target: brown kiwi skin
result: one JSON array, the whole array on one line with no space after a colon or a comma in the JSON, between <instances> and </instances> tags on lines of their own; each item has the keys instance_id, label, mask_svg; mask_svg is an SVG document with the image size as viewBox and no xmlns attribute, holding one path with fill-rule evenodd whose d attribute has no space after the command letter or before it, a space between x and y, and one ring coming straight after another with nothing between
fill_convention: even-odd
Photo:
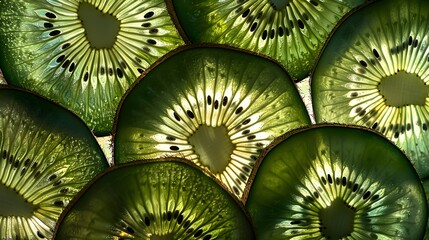
<instances>
[{"instance_id":1,"label":"brown kiwi skin","mask_svg":"<svg viewBox=\"0 0 429 240\"><path fill-rule=\"evenodd\" d=\"M112 132L112 138L115 142L117 130L120 112L121 112L122 106L125 101L127 97L137 84L144 80L145 76L151 72L154 68L163 63L167 59L181 52L186 51L191 49L206 48L214 48L227 49L239 52L241 52L260 57L264 58L272 62L281 68L285 73L289 79L293 79L291 77L284 67L280 64L274 59L266 55L248 50L239 48L232 46L223 44L207 43L200 44L193 44L181 46L171 51L160 58L156 61L140 75L137 79L129 88L122 97L120 102L116 111ZM295 88L297 89L296 83L295 81L291 81Z\"/></svg>"},{"instance_id":2,"label":"brown kiwi skin","mask_svg":"<svg viewBox=\"0 0 429 240\"><path fill-rule=\"evenodd\" d=\"M200 167L192 162L188 160L176 157L167 157L163 158L139 160L119 164L115 165L100 173L89 182L78 193L69 203L64 209L59 218L55 226L53 233L54 239L57 234L59 227L68 213L79 200L84 193L94 184L99 181L102 177L109 173L118 169L135 166L147 163L167 162L171 162L182 163L195 169L201 172L210 178L220 186L233 200L245 215L245 216L249 223L252 230L252 236L256 236L254 230L254 225L249 213L245 207L243 201L236 196L230 193L227 187L220 181L210 172L206 169Z\"/></svg>"},{"instance_id":3,"label":"brown kiwi skin","mask_svg":"<svg viewBox=\"0 0 429 240\"><path fill-rule=\"evenodd\" d=\"M310 126L306 126L294 129L278 137L270 144L262 150L258 158L255 162L255 164L249 176L249 179L245 188L243 192L242 201L246 205L249 195L251 189L259 168L265 157L272 149L282 142L286 140L292 136L301 132L304 132L313 129L317 128L334 127L338 127L346 129L353 128L351 129L365 130L363 131L371 132L375 134L389 142L402 153L403 157L406 158L417 176L417 172L416 172L414 167L409 159L406 155L404 151L396 146L390 139L388 139L383 135L377 131L363 126L351 124L326 123L319 123Z\"/></svg>"},{"instance_id":4,"label":"brown kiwi skin","mask_svg":"<svg viewBox=\"0 0 429 240\"><path fill-rule=\"evenodd\" d=\"M174 6L173 0L165 0L165 5L166 3L167 10L171 18L173 23L175 26L179 34L185 43L185 47L187 45L193 44L192 43L182 27L176 13Z\"/></svg>"}]
</instances>

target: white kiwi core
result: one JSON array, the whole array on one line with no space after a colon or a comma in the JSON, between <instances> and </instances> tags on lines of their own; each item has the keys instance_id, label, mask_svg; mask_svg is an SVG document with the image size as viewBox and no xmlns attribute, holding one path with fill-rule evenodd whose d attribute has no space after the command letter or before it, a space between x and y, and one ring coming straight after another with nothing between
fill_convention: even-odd
<instances>
[{"instance_id":1,"label":"white kiwi core","mask_svg":"<svg viewBox=\"0 0 429 240\"><path fill-rule=\"evenodd\" d=\"M211 172L216 174L224 171L230 161L234 146L229 137L225 126L211 127L205 125L201 125L196 131L189 139L190 144L193 145L195 151L199 156L200 161L202 165L209 168Z\"/></svg>"},{"instance_id":2,"label":"white kiwi core","mask_svg":"<svg viewBox=\"0 0 429 240\"><path fill-rule=\"evenodd\" d=\"M337 240L347 236L352 233L355 215L355 211L346 206L346 205L342 199L337 198L331 202L331 205L319 211L319 218L323 227L322 230L327 239Z\"/></svg>"},{"instance_id":3,"label":"white kiwi core","mask_svg":"<svg viewBox=\"0 0 429 240\"><path fill-rule=\"evenodd\" d=\"M87 39L92 47L98 49L109 48L113 47L117 37L120 27L120 23L118 19L110 14L104 13L89 3L81 2L78 8L78 16L81 21L84 28Z\"/></svg>"},{"instance_id":4,"label":"white kiwi core","mask_svg":"<svg viewBox=\"0 0 429 240\"><path fill-rule=\"evenodd\" d=\"M270 0L271 5L277 10L281 10L285 8L286 6L291 0Z\"/></svg>"},{"instance_id":5,"label":"white kiwi core","mask_svg":"<svg viewBox=\"0 0 429 240\"><path fill-rule=\"evenodd\" d=\"M23 197L13 190L0 183L0 217L7 217L11 216L18 217L30 218L33 216L33 212L37 209L34 205L26 201Z\"/></svg>"},{"instance_id":6,"label":"white kiwi core","mask_svg":"<svg viewBox=\"0 0 429 240\"><path fill-rule=\"evenodd\" d=\"M386 77L382 80L378 86L381 94L383 95L387 105L396 107L400 107L410 105L414 105L425 106L426 99L429 95L429 86L425 84L421 78L416 75L412 74L402 71L401 71L393 75Z\"/></svg>"}]
</instances>

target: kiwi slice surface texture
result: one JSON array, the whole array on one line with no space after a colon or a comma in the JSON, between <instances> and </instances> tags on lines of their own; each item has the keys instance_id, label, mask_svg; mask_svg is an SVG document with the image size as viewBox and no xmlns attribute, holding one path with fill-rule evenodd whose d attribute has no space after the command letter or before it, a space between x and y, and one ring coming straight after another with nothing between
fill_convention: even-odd
<instances>
[{"instance_id":1,"label":"kiwi slice surface texture","mask_svg":"<svg viewBox=\"0 0 429 240\"><path fill-rule=\"evenodd\" d=\"M427 205L423 187L417 173L404 153L387 139L375 132L355 127L321 125L310 128L302 129L279 137L259 161L252 174L252 184L250 190L245 193L246 205L254 222L257 239L419 239L423 238L427 220Z\"/></svg>"},{"instance_id":2,"label":"kiwi slice surface texture","mask_svg":"<svg viewBox=\"0 0 429 240\"><path fill-rule=\"evenodd\" d=\"M161 56L180 45L184 44L169 15L164 0L134 0L118 1L96 0L92 1L48 0L35 1L13 0L0 1L0 67L9 83L32 90L57 102L76 113L99 135L107 134L112 128L115 112L122 96L128 88L146 68Z\"/></svg>"},{"instance_id":3,"label":"kiwi slice surface texture","mask_svg":"<svg viewBox=\"0 0 429 240\"><path fill-rule=\"evenodd\" d=\"M429 2L424 0L396 1L385 1L381 0L368 5L353 14L341 24L328 43L314 71L311 81L315 117L317 122L336 122L362 125L377 130L394 142L407 153L422 178L429 176L429 136L428 132L429 122L429 51L427 47L429 34Z\"/></svg>"},{"instance_id":4,"label":"kiwi slice surface texture","mask_svg":"<svg viewBox=\"0 0 429 240\"><path fill-rule=\"evenodd\" d=\"M237 50L215 46L194 46L180 49L159 62L154 68L150 69L125 97L118 114L115 136L115 161L119 163L142 159L158 158L165 156L180 156L208 169L237 195L241 195L253 165L262 148L268 145L274 138L294 128L310 124L309 116L294 84L280 66L265 58Z\"/></svg>"},{"instance_id":5,"label":"kiwi slice surface texture","mask_svg":"<svg viewBox=\"0 0 429 240\"><path fill-rule=\"evenodd\" d=\"M57 239L167 239L199 239L203 240L216 239L254 239L254 233L248 216L242 204L217 183L215 179L188 161L177 159L165 159L153 161L137 162L119 165L96 179L69 207L64 213L60 221L55 235Z\"/></svg>"},{"instance_id":6,"label":"kiwi slice surface texture","mask_svg":"<svg viewBox=\"0 0 429 240\"><path fill-rule=\"evenodd\" d=\"M215 0L202 1L198 0L174 0L172 2L179 22L189 40L195 43L207 42L227 44L265 54L270 56L284 65L294 80L307 77L321 49L329 34L340 19L353 8L365 2L365 0L304 0L229 0L225 1Z\"/></svg>"},{"instance_id":7,"label":"kiwi slice surface texture","mask_svg":"<svg viewBox=\"0 0 429 240\"><path fill-rule=\"evenodd\" d=\"M427 179L422 179L422 183L426 194L426 199L429 206L429 178L425 178ZM429 240L429 219L427 223L426 231L425 235L424 240Z\"/></svg>"},{"instance_id":8,"label":"kiwi slice surface texture","mask_svg":"<svg viewBox=\"0 0 429 240\"><path fill-rule=\"evenodd\" d=\"M10 88L0 87L0 217L0 239L50 239L57 220L64 208L83 186L99 173L108 167L107 161L89 128L76 116L70 112L47 100L27 92Z\"/></svg>"}]
</instances>

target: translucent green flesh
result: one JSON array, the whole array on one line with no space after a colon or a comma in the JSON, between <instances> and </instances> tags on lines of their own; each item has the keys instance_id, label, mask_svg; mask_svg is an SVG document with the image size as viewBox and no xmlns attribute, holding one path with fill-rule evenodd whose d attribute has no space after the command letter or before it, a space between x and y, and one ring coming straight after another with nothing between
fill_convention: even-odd
<instances>
[{"instance_id":1,"label":"translucent green flesh","mask_svg":"<svg viewBox=\"0 0 429 240\"><path fill-rule=\"evenodd\" d=\"M429 86L424 83L417 75L412 75L402 71L393 75L383 78L378 86L380 93L385 99L388 106L397 107L403 107L409 105L413 105L424 106L427 98L429 97Z\"/></svg>"},{"instance_id":2,"label":"translucent green flesh","mask_svg":"<svg viewBox=\"0 0 429 240\"><path fill-rule=\"evenodd\" d=\"M56 235L58 239L80 238L91 239L102 239L120 237L124 239L144 239L149 240L160 239L164 240L171 239L253 239L251 226L243 211L227 192L221 188L212 180L199 170L182 163L174 162L154 162L127 166L110 172L99 179L87 190L83 194L67 214L60 224ZM112 211L104 211L109 208Z\"/></svg>"},{"instance_id":3,"label":"translucent green flesh","mask_svg":"<svg viewBox=\"0 0 429 240\"><path fill-rule=\"evenodd\" d=\"M116 110L123 94L143 71L160 57L180 45L184 44L169 16L165 3L161 0L147 1L97 1L91 4L74 2L63 0L30 2L22 0L0 2L0 7L3 11L0 17L0 40L1 50L0 67L9 83L29 89L58 102L78 115L99 135L105 135L111 131ZM103 21L103 27L94 27L100 21L93 21L97 14L102 12L107 19L114 19L113 27ZM103 33L93 32L93 27Z\"/></svg>"},{"instance_id":4,"label":"translucent green flesh","mask_svg":"<svg viewBox=\"0 0 429 240\"><path fill-rule=\"evenodd\" d=\"M375 129L397 144L411 159L421 177L429 176L429 136L427 132L429 124L429 104L428 91L429 75L428 26L429 6L427 1L411 0L413 1L382 1L374 3L353 15L344 22L333 36L322 55L312 78L312 91L315 117L317 122L333 122L358 124ZM409 77L404 78L404 82L398 82L405 74ZM395 90L400 86L400 91Z\"/></svg>"},{"instance_id":5,"label":"translucent green flesh","mask_svg":"<svg viewBox=\"0 0 429 240\"><path fill-rule=\"evenodd\" d=\"M334 199L326 208L320 209L319 214L319 218L321 223L322 229L322 233L329 239L342 239L350 235L353 231L354 221L355 215L355 211L351 209L346 205L342 199Z\"/></svg>"},{"instance_id":6,"label":"translucent green flesh","mask_svg":"<svg viewBox=\"0 0 429 240\"><path fill-rule=\"evenodd\" d=\"M240 52L221 48L196 48L184 50L164 61L145 76L126 97L119 113L115 138L115 160L119 163L142 159L176 156L183 157L209 169L223 182L237 195L241 196L254 162L262 148L266 146L276 137L287 131L310 123L305 107L295 87L281 68L266 59ZM210 128L217 128L210 133L215 135L213 139L197 143L196 139ZM215 149L225 148L219 155L215 154ZM217 141L220 145L206 146ZM204 154L209 148L212 153ZM201 158L209 155L208 159Z\"/></svg>"},{"instance_id":7,"label":"translucent green flesh","mask_svg":"<svg viewBox=\"0 0 429 240\"><path fill-rule=\"evenodd\" d=\"M273 0L225 1L211 0L207 1L193 0L175 0L173 3L179 20L185 32L192 42L212 42L232 45L269 55L277 60L286 67L293 79L302 79L306 77L313 66L320 51L329 34L341 17L353 8L364 2L364 0L334 1L297 1Z\"/></svg>"},{"instance_id":8,"label":"translucent green flesh","mask_svg":"<svg viewBox=\"0 0 429 240\"><path fill-rule=\"evenodd\" d=\"M78 16L81 21L83 26L85 30L85 34L89 43L92 48L109 48L113 47L118 35L119 30L120 26L120 22L113 16L102 12L98 10L95 6L85 2L80 2L78 9Z\"/></svg>"},{"instance_id":9,"label":"translucent green flesh","mask_svg":"<svg viewBox=\"0 0 429 240\"><path fill-rule=\"evenodd\" d=\"M2 184L0 184L0 206L2 206L0 209L0 216L7 217L16 216L26 218L30 218L35 210L36 210L36 206L30 203L26 202L24 198L18 194L18 193Z\"/></svg>"},{"instance_id":10,"label":"translucent green flesh","mask_svg":"<svg viewBox=\"0 0 429 240\"><path fill-rule=\"evenodd\" d=\"M376 134L358 129L339 127L316 127L304 131L287 138L266 155L258 170L245 205L253 218L258 239L286 239L297 237L305 239L320 238L323 234L338 238L349 232L351 224L353 230L347 239L421 239L425 230L427 215L427 204L420 181L414 169L403 153L387 140ZM333 225L337 224L345 224L344 229ZM337 214L331 207L341 209ZM320 230L321 224L327 228ZM346 207L352 210L342 210ZM337 218L344 218L341 222Z\"/></svg>"},{"instance_id":11,"label":"translucent green flesh","mask_svg":"<svg viewBox=\"0 0 429 240\"><path fill-rule=\"evenodd\" d=\"M224 171L228 165L234 148L234 146L231 142L226 129L225 126L213 127L209 127L205 125L201 125L189 139L189 143L193 146L197 155L198 155L202 165L209 168L212 173L218 174Z\"/></svg>"},{"instance_id":12,"label":"translucent green flesh","mask_svg":"<svg viewBox=\"0 0 429 240\"><path fill-rule=\"evenodd\" d=\"M107 162L91 133L84 124L73 115L67 111L30 94L13 90L0 88L0 156L0 200L2 208L0 212L0 236L5 239L38 239L44 237L50 239L52 235L52 230L61 212L75 194L92 178L107 167ZM9 200L15 202L8 204L4 203Z\"/></svg>"}]
</instances>

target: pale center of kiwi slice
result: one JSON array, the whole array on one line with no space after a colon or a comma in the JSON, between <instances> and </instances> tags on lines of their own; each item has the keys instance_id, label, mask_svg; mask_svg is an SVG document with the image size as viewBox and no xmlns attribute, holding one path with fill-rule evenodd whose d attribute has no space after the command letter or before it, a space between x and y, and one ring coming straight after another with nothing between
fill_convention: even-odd
<instances>
[{"instance_id":1,"label":"pale center of kiwi slice","mask_svg":"<svg viewBox=\"0 0 429 240\"><path fill-rule=\"evenodd\" d=\"M400 107L410 105L415 105L424 106L429 93L429 86L426 85L421 78L414 74L411 74L404 71L400 71L393 75L383 78L378 86L380 93L384 96L387 105L396 107Z\"/></svg>"},{"instance_id":2,"label":"pale center of kiwi slice","mask_svg":"<svg viewBox=\"0 0 429 240\"><path fill-rule=\"evenodd\" d=\"M353 227L355 215L355 211L349 208L342 199L338 198L334 199L329 206L319 211L319 216L322 226L323 224L322 232L326 235L328 239L340 239L347 236L353 232Z\"/></svg>"},{"instance_id":3,"label":"pale center of kiwi slice","mask_svg":"<svg viewBox=\"0 0 429 240\"><path fill-rule=\"evenodd\" d=\"M119 20L115 17L109 14L104 13L99 10L94 6L88 3L83 2L79 4L78 12L78 16L81 21L84 28L87 39L92 47L98 49L109 48L113 47L120 29L120 24Z\"/></svg>"},{"instance_id":4,"label":"pale center of kiwi slice","mask_svg":"<svg viewBox=\"0 0 429 240\"><path fill-rule=\"evenodd\" d=\"M29 218L33 217L33 213L37 208L32 204L26 201L23 197L13 190L7 187L0 183L0 197L1 195L0 202L0 216L5 217L11 216Z\"/></svg>"},{"instance_id":5,"label":"pale center of kiwi slice","mask_svg":"<svg viewBox=\"0 0 429 240\"><path fill-rule=\"evenodd\" d=\"M235 148L229 137L226 126L211 127L206 125L201 125L189 139L190 144L192 144L196 153L200 156L200 160L203 165L209 168L211 172L216 173L220 173L224 171L229 163L234 148Z\"/></svg>"},{"instance_id":6,"label":"pale center of kiwi slice","mask_svg":"<svg viewBox=\"0 0 429 240\"><path fill-rule=\"evenodd\" d=\"M270 0L270 2L271 6L277 10L281 10L285 8L292 0Z\"/></svg>"}]
</instances>

